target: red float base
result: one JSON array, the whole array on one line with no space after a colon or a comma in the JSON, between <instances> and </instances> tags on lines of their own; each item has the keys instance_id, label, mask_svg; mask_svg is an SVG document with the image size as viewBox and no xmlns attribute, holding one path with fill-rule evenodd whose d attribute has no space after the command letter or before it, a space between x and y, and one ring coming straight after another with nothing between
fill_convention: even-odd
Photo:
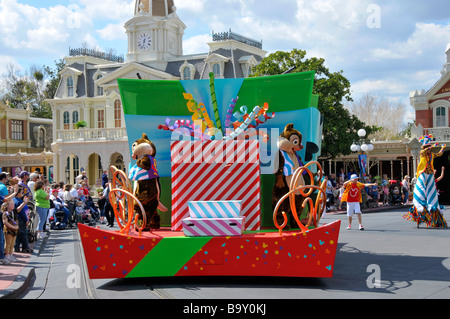
<instances>
[{"instance_id":1,"label":"red float base","mask_svg":"<svg viewBox=\"0 0 450 319\"><path fill-rule=\"evenodd\" d=\"M79 224L78 226L90 279L105 279L188 276L258 276L281 277L304 277L327 278L332 277L340 227L340 220L306 232L294 231L284 231L281 236L278 231L245 232L242 236L224 237L187 237L181 232L175 232L168 230L159 230L143 234L141 238L136 234L124 235L117 232L103 230Z\"/></svg>"}]
</instances>

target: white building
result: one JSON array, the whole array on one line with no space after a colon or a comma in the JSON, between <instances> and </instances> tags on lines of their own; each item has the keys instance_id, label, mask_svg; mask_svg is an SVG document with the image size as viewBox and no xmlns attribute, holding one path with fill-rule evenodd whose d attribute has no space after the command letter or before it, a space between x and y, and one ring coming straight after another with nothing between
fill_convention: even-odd
<instances>
[{"instance_id":1,"label":"white building","mask_svg":"<svg viewBox=\"0 0 450 319\"><path fill-rule=\"evenodd\" d=\"M242 78L248 76L252 67L256 66L265 56L267 52L262 49L262 43L231 32L213 34L213 41L209 43L210 51L203 54L183 55L183 36L186 26L177 15L173 0L136 0L134 16L124 25L128 36L128 50L126 59L92 50L80 49L70 50L69 56L65 58L66 66L61 72L61 81L54 99L48 101L52 106L54 123L53 127L54 177L55 181L74 182L81 169L86 169L90 185L100 185L102 172L113 165L125 170L131 161L129 146L117 80L119 78L135 79L170 80L209 79L209 72L214 72L217 78ZM76 124L81 121L86 122L87 126L77 129Z\"/></svg>"}]
</instances>

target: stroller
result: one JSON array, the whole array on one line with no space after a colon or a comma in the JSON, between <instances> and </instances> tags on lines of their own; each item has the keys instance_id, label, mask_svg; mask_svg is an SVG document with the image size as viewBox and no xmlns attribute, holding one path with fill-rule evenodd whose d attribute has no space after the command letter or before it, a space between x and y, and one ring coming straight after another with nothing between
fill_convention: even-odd
<instances>
[{"instance_id":1,"label":"stroller","mask_svg":"<svg viewBox=\"0 0 450 319\"><path fill-rule=\"evenodd\" d=\"M89 207L84 207L87 206L83 203L79 205L78 204L76 209L75 210L75 218L76 224L80 223L82 224L86 224L89 226L95 226L96 224L95 220L92 217L92 213Z\"/></svg>"},{"instance_id":2,"label":"stroller","mask_svg":"<svg viewBox=\"0 0 450 319\"><path fill-rule=\"evenodd\" d=\"M394 180L390 180L389 183L389 205L395 206L396 205L402 205L402 193L401 188L402 190L402 185L400 181Z\"/></svg>"}]
</instances>

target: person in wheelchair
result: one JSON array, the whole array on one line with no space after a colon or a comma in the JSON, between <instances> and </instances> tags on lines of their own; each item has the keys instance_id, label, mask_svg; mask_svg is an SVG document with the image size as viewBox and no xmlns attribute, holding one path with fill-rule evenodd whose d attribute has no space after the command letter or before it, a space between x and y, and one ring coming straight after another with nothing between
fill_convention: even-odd
<instances>
[{"instance_id":1,"label":"person in wheelchair","mask_svg":"<svg viewBox=\"0 0 450 319\"><path fill-rule=\"evenodd\" d=\"M52 216L53 215L50 219L54 218L52 224L53 228L65 228L65 227L69 222L70 212L66 205L61 198L59 198L58 194L58 190L54 189L52 192L51 198L49 198L53 201L54 207L55 205Z\"/></svg>"},{"instance_id":2,"label":"person in wheelchair","mask_svg":"<svg viewBox=\"0 0 450 319\"><path fill-rule=\"evenodd\" d=\"M85 207L85 205L82 201L78 201L75 210L75 219L77 223L81 223L90 225L95 225L95 221L93 220L92 215L90 209Z\"/></svg>"}]
</instances>

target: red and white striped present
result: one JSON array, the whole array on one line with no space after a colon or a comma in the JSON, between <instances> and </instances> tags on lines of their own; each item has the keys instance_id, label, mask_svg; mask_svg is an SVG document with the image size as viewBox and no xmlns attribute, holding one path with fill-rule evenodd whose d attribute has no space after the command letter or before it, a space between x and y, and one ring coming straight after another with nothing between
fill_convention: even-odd
<instances>
[{"instance_id":1,"label":"red and white striped present","mask_svg":"<svg viewBox=\"0 0 450 319\"><path fill-rule=\"evenodd\" d=\"M245 230L259 230L261 225L260 196L260 167L259 140L243 140L241 141L180 141L172 142L171 147L172 177L172 230L181 231L183 227L182 220L190 217L189 213L188 202L193 201L232 201L239 200L243 203L241 216L245 216Z\"/></svg>"}]
</instances>

